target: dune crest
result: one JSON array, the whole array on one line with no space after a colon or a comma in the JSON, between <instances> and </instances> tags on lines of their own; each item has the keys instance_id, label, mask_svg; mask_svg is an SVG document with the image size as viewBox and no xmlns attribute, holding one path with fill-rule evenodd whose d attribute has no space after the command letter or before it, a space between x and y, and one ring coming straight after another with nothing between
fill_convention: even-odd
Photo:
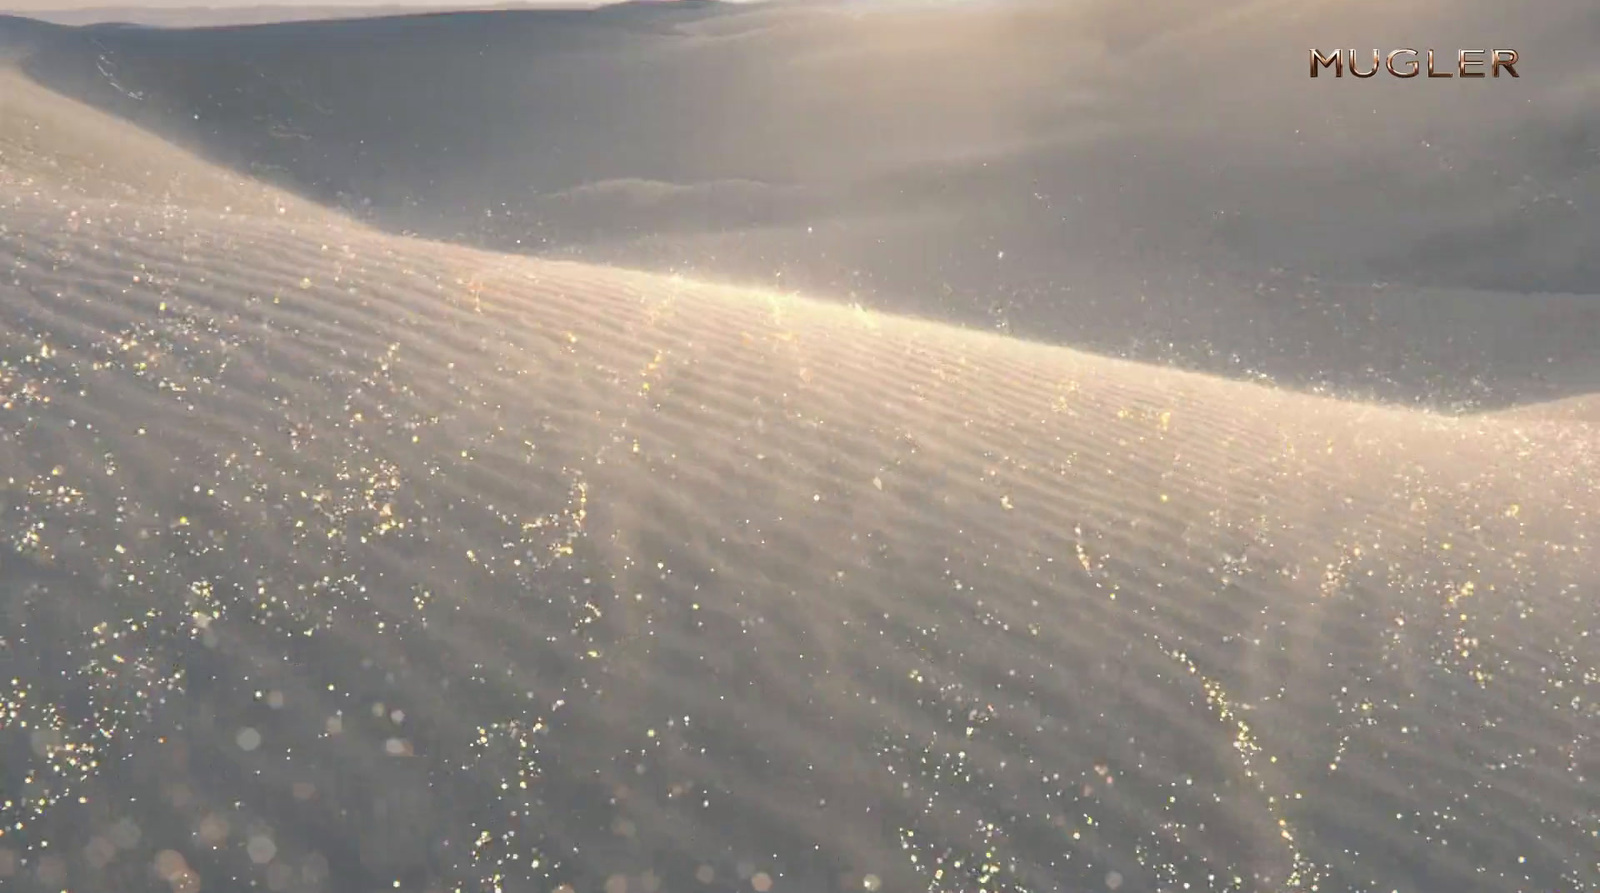
<instances>
[{"instance_id":1,"label":"dune crest","mask_svg":"<svg viewBox=\"0 0 1600 893\"><path fill-rule=\"evenodd\" d=\"M1600 26L1580 2L1561 0L1528 13L1488 0L1410 3L1167 2L1138 10L1116 0L913 3L806 2L753 4L619 4L602 10L478 12L189 30L118 28L55 29L25 64L39 83L145 127L218 163L397 232L480 247L782 287L1145 361L1408 405L1486 410L1595 392L1600 275L1588 235L1597 227L1592 48ZM1442 47L1493 38L1536 55L1541 76L1449 85L1305 79L1305 47L1342 35L1401 45L1425 35Z\"/></svg>"},{"instance_id":2,"label":"dune crest","mask_svg":"<svg viewBox=\"0 0 1600 893\"><path fill-rule=\"evenodd\" d=\"M1586 425L1600 425L1600 395L1588 395L1526 406L1494 414L1497 418L1510 421L1539 421L1557 423L1580 423Z\"/></svg>"},{"instance_id":3,"label":"dune crest","mask_svg":"<svg viewBox=\"0 0 1600 893\"><path fill-rule=\"evenodd\" d=\"M124 202L140 208L167 208L180 213L192 210L226 214L305 217L316 207L283 192L206 163L135 126L46 90L11 65L0 62L0 114L5 122L0 132L0 173L10 202L48 202L60 207L73 200Z\"/></svg>"},{"instance_id":4,"label":"dune crest","mask_svg":"<svg viewBox=\"0 0 1600 893\"><path fill-rule=\"evenodd\" d=\"M0 870L22 885L91 889L454 890L1309 890L1570 890L1600 883L1593 801L1600 676L1597 480L1593 441L1480 417L1462 419L1326 399L771 292L477 250L380 232L219 170L84 107L10 80L0 98L0 314L0 600Z\"/></svg>"}]
</instances>

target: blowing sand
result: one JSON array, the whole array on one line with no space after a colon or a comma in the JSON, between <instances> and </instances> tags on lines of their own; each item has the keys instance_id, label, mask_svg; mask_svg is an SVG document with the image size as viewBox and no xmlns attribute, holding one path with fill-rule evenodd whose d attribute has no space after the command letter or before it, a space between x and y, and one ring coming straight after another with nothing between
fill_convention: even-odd
<instances>
[{"instance_id":1,"label":"blowing sand","mask_svg":"<svg viewBox=\"0 0 1600 893\"><path fill-rule=\"evenodd\" d=\"M1591 249L1600 226L1600 103L1594 54L1600 23L1583 0L1551 0L1532 12L1492 0L1341 1L1167 0L1135 7L1113 0L784 0L764 4L632 3L592 12L535 10L183 30L114 27L55 30L23 64L31 78L252 177L349 212L377 228L498 251L573 259L809 294L1192 370L1433 408L1499 408L1600 392L1600 256ZM1526 76L1465 82L1305 78L1307 46L1430 45L1523 47Z\"/></svg>"},{"instance_id":2,"label":"blowing sand","mask_svg":"<svg viewBox=\"0 0 1600 893\"><path fill-rule=\"evenodd\" d=\"M0 79L0 741L0 876L18 889L360 891L1016 891L1147 890L1576 891L1600 885L1597 761L1600 496L1594 428L1558 413L1457 417L1328 399L758 289L504 254L384 232L227 171L7 70Z\"/></svg>"}]
</instances>

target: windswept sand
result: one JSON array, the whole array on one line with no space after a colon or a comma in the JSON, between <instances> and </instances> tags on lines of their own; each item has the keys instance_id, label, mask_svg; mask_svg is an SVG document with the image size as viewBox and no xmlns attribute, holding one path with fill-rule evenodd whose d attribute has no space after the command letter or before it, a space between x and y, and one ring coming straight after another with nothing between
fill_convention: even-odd
<instances>
[{"instance_id":1,"label":"windswept sand","mask_svg":"<svg viewBox=\"0 0 1600 893\"><path fill-rule=\"evenodd\" d=\"M1197 371L1437 409L1498 408L1600 392L1600 161L1599 20L1587 0L1551 0L1532 8L1491 0L1158 0L785 0L760 4L630 3L599 10L468 13L193 30L102 28L57 30L25 64L30 77L243 173L355 215L380 228L499 251L586 261L789 290ZM1306 79L1306 47L1419 44L1445 51L1490 43L1523 51L1523 77L1475 81Z\"/></svg>"},{"instance_id":2,"label":"windswept sand","mask_svg":"<svg viewBox=\"0 0 1600 893\"><path fill-rule=\"evenodd\" d=\"M1458 418L1324 399L776 293L475 250L371 229L215 167L8 71L0 79L0 765L0 875L17 889L147 890L666 891L1577 891L1600 885L1596 733L1600 702L1600 506L1594 429L1558 419Z\"/></svg>"}]
</instances>

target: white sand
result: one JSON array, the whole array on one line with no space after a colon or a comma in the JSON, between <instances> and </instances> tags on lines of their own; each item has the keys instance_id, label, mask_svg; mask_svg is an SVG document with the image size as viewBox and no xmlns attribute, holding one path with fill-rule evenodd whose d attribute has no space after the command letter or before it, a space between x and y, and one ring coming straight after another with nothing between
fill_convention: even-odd
<instances>
[{"instance_id":1,"label":"white sand","mask_svg":"<svg viewBox=\"0 0 1600 893\"><path fill-rule=\"evenodd\" d=\"M1453 418L1309 396L758 290L500 254L384 233L238 177L10 72L0 75L0 705L0 873L23 889L524 890L921 890L1577 890L1600 884L1595 803L1600 495L1594 428L1550 416Z\"/></svg>"},{"instance_id":2,"label":"white sand","mask_svg":"<svg viewBox=\"0 0 1600 893\"><path fill-rule=\"evenodd\" d=\"M791 0L767 4L639 3L592 13L532 11L176 31L116 28L61 32L25 64L31 77L240 171L361 216L380 228L499 251L540 254L795 291L1156 363L1410 405L1491 409L1600 392L1600 257L1591 248L1600 223L1595 46L1600 28L1585 0L1552 0L1531 10L1493 0L1287 2L1283 0L1072 0ZM1427 44L1443 51L1486 43L1523 49L1523 77L1483 81L1307 79L1307 47Z\"/></svg>"}]
</instances>

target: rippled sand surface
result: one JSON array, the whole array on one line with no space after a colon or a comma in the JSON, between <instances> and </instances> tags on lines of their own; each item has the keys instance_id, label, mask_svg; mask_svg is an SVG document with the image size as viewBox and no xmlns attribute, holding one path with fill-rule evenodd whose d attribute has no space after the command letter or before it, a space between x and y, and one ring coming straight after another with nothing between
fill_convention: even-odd
<instances>
[{"instance_id":1,"label":"rippled sand surface","mask_svg":"<svg viewBox=\"0 0 1600 893\"><path fill-rule=\"evenodd\" d=\"M1579 891L1600 885L1600 711L1600 480L1589 404L1458 418L1314 397L755 289L495 253L381 232L209 164L8 70L0 87L0 883L24 891L664 891Z\"/></svg>"}]
</instances>

